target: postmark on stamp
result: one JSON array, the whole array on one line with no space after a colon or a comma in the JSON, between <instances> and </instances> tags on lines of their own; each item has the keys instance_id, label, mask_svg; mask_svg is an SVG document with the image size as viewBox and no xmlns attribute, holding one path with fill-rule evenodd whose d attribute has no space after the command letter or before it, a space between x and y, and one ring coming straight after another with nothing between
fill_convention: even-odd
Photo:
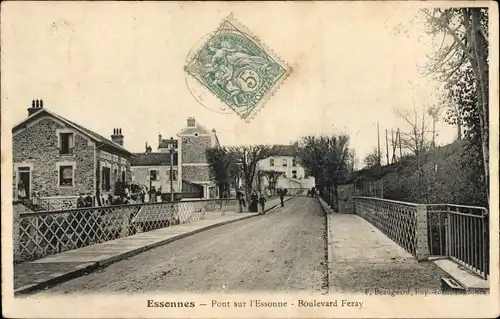
<instances>
[{"instance_id":1,"label":"postmark on stamp","mask_svg":"<svg viewBox=\"0 0 500 319\"><path fill-rule=\"evenodd\" d=\"M264 46L258 39L250 35L248 30L230 16L224 19L217 31L210 36L188 60L184 70L193 77L203 86L247 122L251 120L266 103L290 73L291 69L287 64L276 56L273 51Z\"/></svg>"}]
</instances>

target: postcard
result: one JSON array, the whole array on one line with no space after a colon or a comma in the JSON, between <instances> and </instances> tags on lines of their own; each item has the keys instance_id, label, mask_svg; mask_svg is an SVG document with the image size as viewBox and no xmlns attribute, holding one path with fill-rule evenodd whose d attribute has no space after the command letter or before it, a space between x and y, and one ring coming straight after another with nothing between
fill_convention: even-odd
<instances>
[{"instance_id":1,"label":"postcard","mask_svg":"<svg viewBox=\"0 0 500 319\"><path fill-rule=\"evenodd\" d=\"M499 316L499 279L498 162L499 136L498 79L498 5L491 1L264 1L210 2L4 1L1 5L2 306L4 317L38 318L478 318Z\"/></svg>"}]
</instances>

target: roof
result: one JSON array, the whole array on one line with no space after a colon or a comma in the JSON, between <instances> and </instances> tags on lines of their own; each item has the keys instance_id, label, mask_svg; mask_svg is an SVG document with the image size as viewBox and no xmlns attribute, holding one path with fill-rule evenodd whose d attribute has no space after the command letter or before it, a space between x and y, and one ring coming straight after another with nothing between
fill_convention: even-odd
<instances>
[{"instance_id":1,"label":"roof","mask_svg":"<svg viewBox=\"0 0 500 319\"><path fill-rule=\"evenodd\" d=\"M135 153L135 157L131 159L131 166L166 166L170 165L170 153L164 152L155 152L153 153ZM177 165L177 159L178 155L177 151L174 155L174 160L173 165Z\"/></svg>"},{"instance_id":2,"label":"roof","mask_svg":"<svg viewBox=\"0 0 500 319\"><path fill-rule=\"evenodd\" d=\"M44 108L41 108L39 111L31 115L27 118L13 127L12 132L13 132L20 128L25 124L30 121L45 114L53 117L65 123L79 131L95 141L102 144L126 154L134 156L134 154L117 144L99 134L92 131L82 126L59 115Z\"/></svg>"},{"instance_id":3,"label":"roof","mask_svg":"<svg viewBox=\"0 0 500 319\"><path fill-rule=\"evenodd\" d=\"M295 145L274 145L275 153L274 151L272 156L297 156L298 151L298 147Z\"/></svg>"},{"instance_id":4,"label":"roof","mask_svg":"<svg viewBox=\"0 0 500 319\"><path fill-rule=\"evenodd\" d=\"M175 148L178 148L178 141L177 139L173 140L167 139L162 139L160 143L159 144L158 148L163 148L167 149L169 143L173 142Z\"/></svg>"}]
</instances>

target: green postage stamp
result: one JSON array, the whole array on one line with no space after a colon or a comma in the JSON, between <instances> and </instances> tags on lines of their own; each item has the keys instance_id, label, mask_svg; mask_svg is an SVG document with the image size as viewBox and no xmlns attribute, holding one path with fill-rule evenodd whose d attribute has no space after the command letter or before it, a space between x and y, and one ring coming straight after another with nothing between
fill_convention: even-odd
<instances>
[{"instance_id":1,"label":"green postage stamp","mask_svg":"<svg viewBox=\"0 0 500 319\"><path fill-rule=\"evenodd\" d=\"M215 95L241 117L248 122L252 119L270 98L277 89L279 85L290 74L290 68L267 48L254 37L250 36L248 31L230 16L224 20L216 32L211 35L209 39L204 42L201 47L187 63L185 70L207 89Z\"/></svg>"}]
</instances>

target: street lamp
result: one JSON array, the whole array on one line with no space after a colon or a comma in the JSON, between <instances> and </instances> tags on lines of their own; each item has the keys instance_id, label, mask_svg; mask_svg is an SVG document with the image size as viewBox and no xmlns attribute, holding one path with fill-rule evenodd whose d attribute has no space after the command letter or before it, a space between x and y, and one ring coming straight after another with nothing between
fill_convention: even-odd
<instances>
[{"instance_id":1,"label":"street lamp","mask_svg":"<svg viewBox=\"0 0 500 319\"><path fill-rule=\"evenodd\" d=\"M174 197L173 180L173 156L175 149L175 147L173 137L171 137L169 142L167 143L167 147L170 154L170 192L171 190L170 201L172 202L174 201Z\"/></svg>"}]
</instances>

